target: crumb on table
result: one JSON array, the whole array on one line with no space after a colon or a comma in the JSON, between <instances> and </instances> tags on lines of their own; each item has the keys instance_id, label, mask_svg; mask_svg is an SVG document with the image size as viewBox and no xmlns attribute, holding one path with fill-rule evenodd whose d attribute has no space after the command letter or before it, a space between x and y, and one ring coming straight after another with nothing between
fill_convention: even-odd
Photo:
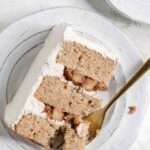
<instances>
[{"instance_id":1,"label":"crumb on table","mask_svg":"<svg viewBox=\"0 0 150 150\"><path fill-rule=\"evenodd\" d=\"M132 114L136 112L137 110L136 106L132 106L128 107L129 109L129 114Z\"/></svg>"}]
</instances>

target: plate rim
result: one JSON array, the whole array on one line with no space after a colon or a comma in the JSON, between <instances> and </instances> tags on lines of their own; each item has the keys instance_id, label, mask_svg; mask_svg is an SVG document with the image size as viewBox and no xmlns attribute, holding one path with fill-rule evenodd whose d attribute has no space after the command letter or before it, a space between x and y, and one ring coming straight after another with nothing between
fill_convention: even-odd
<instances>
[{"instance_id":1,"label":"plate rim","mask_svg":"<svg viewBox=\"0 0 150 150\"><path fill-rule=\"evenodd\" d=\"M106 0L106 1L109 5L110 7L111 5L111 9L112 8L117 12L123 16L127 19L129 19L133 21L140 22L138 23L143 23L149 25L150 24L150 20L146 20L141 18L142 17L137 17L137 18L133 16L126 13L120 9L115 6L111 0Z\"/></svg>"}]
</instances>

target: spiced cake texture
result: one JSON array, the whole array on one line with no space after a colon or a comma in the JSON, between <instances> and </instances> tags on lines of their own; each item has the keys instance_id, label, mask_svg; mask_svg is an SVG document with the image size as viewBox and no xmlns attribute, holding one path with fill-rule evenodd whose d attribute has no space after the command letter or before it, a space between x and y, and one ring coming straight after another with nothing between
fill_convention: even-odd
<instances>
[{"instance_id":1,"label":"spiced cake texture","mask_svg":"<svg viewBox=\"0 0 150 150\"><path fill-rule=\"evenodd\" d=\"M56 107L62 109L66 112L73 114L84 116L94 111L100 107L100 100L84 94L85 93L81 93L77 88L76 90L73 86L69 85L63 81L56 77L45 76L42 81L34 96L39 100L51 106Z\"/></svg>"},{"instance_id":2,"label":"spiced cake texture","mask_svg":"<svg viewBox=\"0 0 150 150\"><path fill-rule=\"evenodd\" d=\"M54 137L55 133L59 128L60 126L56 124L52 121L47 118L43 118L30 114L26 114L28 115L23 116L19 123L15 126L15 131L19 134L38 143L48 148L49 147L50 139Z\"/></svg>"},{"instance_id":3,"label":"spiced cake texture","mask_svg":"<svg viewBox=\"0 0 150 150\"><path fill-rule=\"evenodd\" d=\"M66 133L64 138L65 142L63 146L63 149L68 150L84 150L86 145L85 139L78 136L75 132L76 131L68 127L67 129L66 127Z\"/></svg>"},{"instance_id":4,"label":"spiced cake texture","mask_svg":"<svg viewBox=\"0 0 150 150\"><path fill-rule=\"evenodd\" d=\"M77 135L76 131L68 124L59 125L52 121L47 118L47 119L42 118L31 114L26 114L28 115L23 116L19 123L15 126L15 131L19 134L45 147L50 150L51 149L58 148L56 149L71 150L84 150L86 144L85 141L85 137L81 137ZM88 133L87 131L86 135Z\"/></svg>"},{"instance_id":5,"label":"spiced cake texture","mask_svg":"<svg viewBox=\"0 0 150 150\"><path fill-rule=\"evenodd\" d=\"M82 75L87 76L103 84L107 87L112 75L112 73L115 68L117 64L116 61L113 60L108 57L103 57L103 55L97 52L86 47L87 46L76 42L65 41L62 46L62 50L59 54L57 58L57 62L60 63L64 64L64 66L73 70L75 70L82 74Z\"/></svg>"}]
</instances>

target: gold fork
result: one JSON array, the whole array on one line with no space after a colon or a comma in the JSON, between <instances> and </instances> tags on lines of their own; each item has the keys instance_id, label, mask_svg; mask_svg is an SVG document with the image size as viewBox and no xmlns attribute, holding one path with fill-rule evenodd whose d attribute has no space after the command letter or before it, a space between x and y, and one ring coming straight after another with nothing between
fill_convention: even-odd
<instances>
[{"instance_id":1,"label":"gold fork","mask_svg":"<svg viewBox=\"0 0 150 150\"><path fill-rule=\"evenodd\" d=\"M91 135L90 139L92 140L96 135L98 130L99 131L100 130L104 121L105 115L107 111L112 105L114 103L118 100L118 98L122 96L122 94L124 94L132 85L150 69L150 58L148 58L148 59L142 66L132 77L116 94L115 95L106 106L99 110L98 110L83 118L84 120L90 122L89 133L90 131L90 137Z\"/></svg>"}]
</instances>

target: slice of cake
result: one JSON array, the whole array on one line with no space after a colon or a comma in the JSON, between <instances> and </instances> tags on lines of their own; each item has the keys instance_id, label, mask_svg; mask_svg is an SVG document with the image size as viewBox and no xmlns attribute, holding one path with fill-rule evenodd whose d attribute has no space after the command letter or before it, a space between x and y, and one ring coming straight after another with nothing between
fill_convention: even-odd
<instances>
[{"instance_id":1,"label":"slice of cake","mask_svg":"<svg viewBox=\"0 0 150 150\"><path fill-rule=\"evenodd\" d=\"M17 133L42 145L48 149L52 148L57 149L61 148L65 150L84 150L87 140L89 123L82 120L83 117L100 108L101 101L97 90L108 90L108 86L112 73L115 68L117 63L115 57L114 59L101 43L90 36L80 32L76 31L71 27L66 24L61 24L54 27L47 38L43 47L32 64L27 74L11 103L6 107L5 120L8 126Z\"/></svg>"}]
</instances>

